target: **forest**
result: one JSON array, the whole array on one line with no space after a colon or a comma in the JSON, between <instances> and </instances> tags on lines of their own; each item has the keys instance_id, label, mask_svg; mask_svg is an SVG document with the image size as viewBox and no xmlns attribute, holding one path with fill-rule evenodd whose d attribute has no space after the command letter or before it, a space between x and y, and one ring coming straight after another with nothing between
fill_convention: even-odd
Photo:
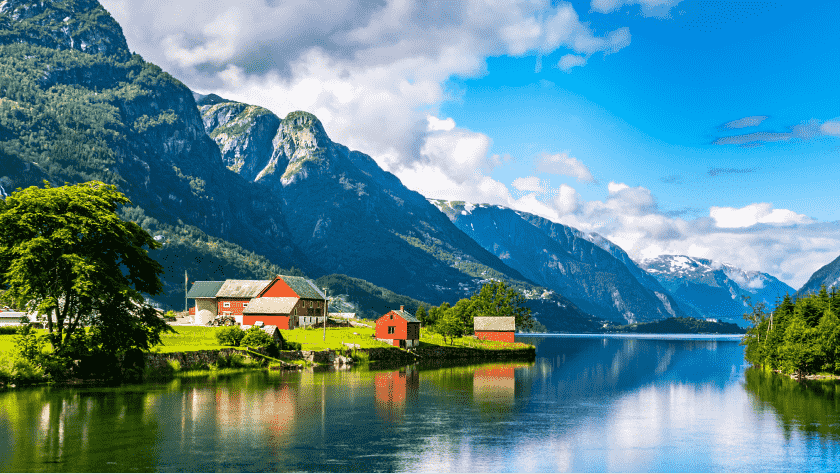
<instances>
[{"instance_id":1,"label":"forest","mask_svg":"<svg viewBox=\"0 0 840 474\"><path fill-rule=\"evenodd\" d=\"M795 299L789 295L785 296L773 312L766 312L763 304L754 305L752 312L744 315L751 325L742 341L745 346L745 359L754 366L795 376L799 379L811 374L840 375L840 317L840 292L833 286L829 292L824 285L818 293L805 295Z\"/></svg>"}]
</instances>

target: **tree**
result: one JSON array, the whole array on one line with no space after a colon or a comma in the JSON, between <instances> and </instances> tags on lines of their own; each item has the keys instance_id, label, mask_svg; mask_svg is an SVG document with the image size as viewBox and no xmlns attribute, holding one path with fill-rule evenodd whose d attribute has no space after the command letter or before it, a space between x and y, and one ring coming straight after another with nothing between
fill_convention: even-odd
<instances>
[{"instance_id":1,"label":"tree","mask_svg":"<svg viewBox=\"0 0 840 474\"><path fill-rule=\"evenodd\" d=\"M0 277L0 284L8 288L7 295L20 309L37 313L45 321L49 339L57 355L64 355L65 350L74 346L71 342L84 340L93 349L115 354L132 349L146 350L160 341L160 332L172 330L146 301L144 295L156 295L163 289L159 276L163 270L162 266L148 256L148 250L160 247L139 225L120 219L116 212L118 207L131 202L113 186L95 181L55 188L45 181L44 188L32 187L17 191L0 201L0 266L4 271ZM85 334L84 325L91 326L90 334Z\"/></svg>"},{"instance_id":2,"label":"tree","mask_svg":"<svg viewBox=\"0 0 840 474\"><path fill-rule=\"evenodd\" d=\"M437 332L443 336L445 343L448 336L451 345L453 341L453 338L462 336L464 332L464 327L462 321L458 318L454 308L447 308L443 313L441 317L437 322L435 326Z\"/></svg>"},{"instance_id":3,"label":"tree","mask_svg":"<svg viewBox=\"0 0 840 474\"><path fill-rule=\"evenodd\" d=\"M524 330L532 329L533 321L530 308L524 306L526 299L521 293L514 289L509 287L503 282L492 282L484 285L480 290L471 297L475 316L515 316L515 321L517 329Z\"/></svg>"},{"instance_id":4,"label":"tree","mask_svg":"<svg viewBox=\"0 0 840 474\"><path fill-rule=\"evenodd\" d=\"M424 306L420 305L417 309L416 312L415 316L420 322L423 327L428 326L427 313Z\"/></svg>"}]
</instances>

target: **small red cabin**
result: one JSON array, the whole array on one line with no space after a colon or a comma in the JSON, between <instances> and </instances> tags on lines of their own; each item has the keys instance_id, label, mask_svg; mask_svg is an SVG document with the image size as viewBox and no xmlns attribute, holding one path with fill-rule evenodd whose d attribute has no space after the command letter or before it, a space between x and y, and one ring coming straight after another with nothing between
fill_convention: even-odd
<instances>
[{"instance_id":1,"label":"small red cabin","mask_svg":"<svg viewBox=\"0 0 840 474\"><path fill-rule=\"evenodd\" d=\"M410 313L404 310L404 306L400 306L400 310L393 310L376 320L376 324L375 337L379 340L383 341L396 347L407 348L417 347L419 345L420 329L420 321Z\"/></svg>"},{"instance_id":2,"label":"small red cabin","mask_svg":"<svg viewBox=\"0 0 840 474\"><path fill-rule=\"evenodd\" d=\"M474 332L476 337L480 339L490 340L504 342L515 342L515 317L511 316L505 316L493 317L483 316L474 318Z\"/></svg>"}]
</instances>

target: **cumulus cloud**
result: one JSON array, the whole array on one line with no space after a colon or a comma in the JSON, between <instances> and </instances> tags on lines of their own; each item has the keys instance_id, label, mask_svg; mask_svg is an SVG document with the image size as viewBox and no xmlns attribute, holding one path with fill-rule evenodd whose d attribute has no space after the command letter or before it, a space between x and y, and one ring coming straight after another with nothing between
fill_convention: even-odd
<instances>
[{"instance_id":1,"label":"cumulus cloud","mask_svg":"<svg viewBox=\"0 0 840 474\"><path fill-rule=\"evenodd\" d=\"M814 221L807 216L785 209L774 209L770 203L755 203L742 208L720 207L711 207L709 215L715 222L718 228L738 228L749 227L758 224L787 225L798 224L806 224Z\"/></svg>"},{"instance_id":2,"label":"cumulus cloud","mask_svg":"<svg viewBox=\"0 0 840 474\"><path fill-rule=\"evenodd\" d=\"M625 5L640 5L643 15L647 17L658 17L662 18L668 16L670 9L679 4L681 0L592 0L591 4L591 8L595 11L602 13L609 13L617 10Z\"/></svg>"},{"instance_id":3,"label":"cumulus cloud","mask_svg":"<svg viewBox=\"0 0 840 474\"><path fill-rule=\"evenodd\" d=\"M518 190L523 191L539 193L545 193L545 186L538 177L531 176L526 178L521 177L517 178L512 182L512 186Z\"/></svg>"},{"instance_id":4,"label":"cumulus cloud","mask_svg":"<svg viewBox=\"0 0 840 474\"><path fill-rule=\"evenodd\" d=\"M570 156L566 153L553 154L543 153L540 156L536 166L537 171L548 173L573 177L580 182L593 183L595 180L589 169L578 159Z\"/></svg>"},{"instance_id":5,"label":"cumulus cloud","mask_svg":"<svg viewBox=\"0 0 840 474\"><path fill-rule=\"evenodd\" d=\"M760 125L762 122L768 118L768 116L765 116L752 116L746 117L728 122L722 125L721 127L727 129L737 129L751 127Z\"/></svg>"}]
</instances>

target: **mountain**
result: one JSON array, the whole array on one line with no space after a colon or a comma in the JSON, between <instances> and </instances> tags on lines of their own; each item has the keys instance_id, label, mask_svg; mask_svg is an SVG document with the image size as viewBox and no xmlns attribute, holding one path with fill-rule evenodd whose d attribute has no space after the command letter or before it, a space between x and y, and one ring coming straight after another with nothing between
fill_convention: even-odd
<instances>
[{"instance_id":1,"label":"mountain","mask_svg":"<svg viewBox=\"0 0 840 474\"><path fill-rule=\"evenodd\" d=\"M507 264L541 286L561 293L583 310L603 318L628 323L658 320L676 316L685 316L668 292L653 278L640 268L617 246L597 234L586 234L576 229L530 214L495 205L471 204L459 201L431 200L460 229Z\"/></svg>"},{"instance_id":2,"label":"mountain","mask_svg":"<svg viewBox=\"0 0 840 474\"><path fill-rule=\"evenodd\" d=\"M818 293L823 285L829 290L833 287L840 285L840 257L839 257L817 270L800 289L796 292L796 296L803 296L809 293Z\"/></svg>"},{"instance_id":3,"label":"mountain","mask_svg":"<svg viewBox=\"0 0 840 474\"><path fill-rule=\"evenodd\" d=\"M320 121L314 115L299 111L291 113L281 120L265 109L211 95L199 97L198 104L207 134L215 140L229 170L250 181L266 195L275 196L277 208L293 231L289 238L295 246L310 255L316 255L320 266L432 304L467 297L490 279L506 281L527 295L539 321L554 330L593 330L601 325L599 320L583 313L562 295L545 290L480 246L419 193L409 190L392 174L381 169L370 156L331 141Z\"/></svg>"},{"instance_id":4,"label":"mountain","mask_svg":"<svg viewBox=\"0 0 840 474\"><path fill-rule=\"evenodd\" d=\"M354 293L384 289L433 305L467 296L488 279L504 280L528 296L536 314L552 330L591 330L601 323L561 296L538 286L472 241L422 196L405 188L395 176L380 169L370 157L331 141L319 120L307 112L294 112L281 119L263 108L231 102L216 96L197 96L181 82L129 51L119 25L95 0L6 0L0 2L0 164L0 193L7 194L17 187L40 185L44 178L55 185L97 180L116 185L133 203L121 210L123 217L137 222L164 246L151 254L164 265L164 294L156 298L166 306L181 307L186 269L191 279L264 278L283 272L318 276L344 274L375 286L355 285Z\"/></svg>"},{"instance_id":5,"label":"mountain","mask_svg":"<svg viewBox=\"0 0 840 474\"><path fill-rule=\"evenodd\" d=\"M671 293L681 306L693 309L706 318L715 318L744 325L743 314L750 311L749 306L742 297L749 297L751 304L764 303L770 308L775 308L776 302L787 294L794 294L794 289L769 274L753 271L746 271L733 266L705 259L676 255L664 255L643 261L639 265L657 279Z\"/></svg>"}]
</instances>

